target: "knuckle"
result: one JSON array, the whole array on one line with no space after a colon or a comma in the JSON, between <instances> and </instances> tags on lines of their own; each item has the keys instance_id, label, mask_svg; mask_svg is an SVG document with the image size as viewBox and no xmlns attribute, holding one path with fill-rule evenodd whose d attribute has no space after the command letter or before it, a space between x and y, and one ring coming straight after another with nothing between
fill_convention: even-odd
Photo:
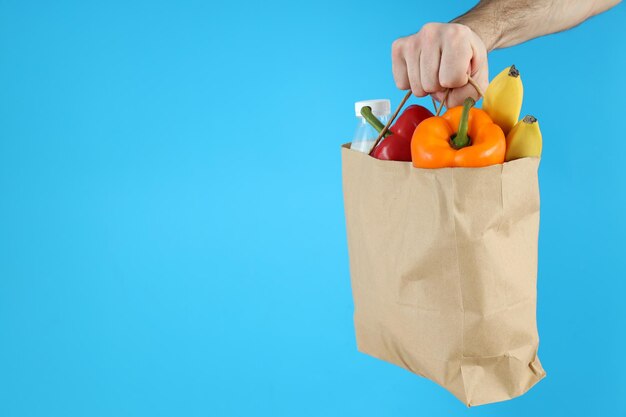
<instances>
[{"instance_id":1,"label":"knuckle","mask_svg":"<svg viewBox=\"0 0 626 417\"><path fill-rule=\"evenodd\" d=\"M418 35L420 39L426 42L431 42L436 38L439 27L438 28L439 25L435 23L428 23L423 26Z\"/></svg>"},{"instance_id":2,"label":"knuckle","mask_svg":"<svg viewBox=\"0 0 626 417\"><path fill-rule=\"evenodd\" d=\"M405 80L395 80L396 87L401 90L406 90L410 88L410 84Z\"/></svg>"},{"instance_id":3,"label":"knuckle","mask_svg":"<svg viewBox=\"0 0 626 417\"><path fill-rule=\"evenodd\" d=\"M405 44L405 48L412 50L416 50L419 48L420 42L420 34L416 34L418 35L413 35L409 37L405 38L406 39Z\"/></svg>"},{"instance_id":4,"label":"knuckle","mask_svg":"<svg viewBox=\"0 0 626 417\"><path fill-rule=\"evenodd\" d=\"M419 97L426 95L426 94L423 89L419 82L418 82L411 80L410 85L411 91L412 89L413 94Z\"/></svg>"},{"instance_id":5,"label":"knuckle","mask_svg":"<svg viewBox=\"0 0 626 417\"><path fill-rule=\"evenodd\" d=\"M463 74L459 73L451 73L442 75L440 82L441 86L445 88L457 88L462 86L467 82L466 78Z\"/></svg>"},{"instance_id":6,"label":"knuckle","mask_svg":"<svg viewBox=\"0 0 626 417\"><path fill-rule=\"evenodd\" d=\"M456 24L452 24L448 30L448 34L447 35L450 40L456 43L460 42L469 38L469 29L462 25Z\"/></svg>"},{"instance_id":7,"label":"knuckle","mask_svg":"<svg viewBox=\"0 0 626 417\"><path fill-rule=\"evenodd\" d=\"M424 84L423 89L425 93L430 94L437 92L437 89L432 85L428 85Z\"/></svg>"},{"instance_id":8,"label":"knuckle","mask_svg":"<svg viewBox=\"0 0 626 417\"><path fill-rule=\"evenodd\" d=\"M433 22L430 22L423 25L421 31L432 33L433 33L437 32L441 24Z\"/></svg>"},{"instance_id":9,"label":"knuckle","mask_svg":"<svg viewBox=\"0 0 626 417\"><path fill-rule=\"evenodd\" d=\"M451 24L452 28L456 34L464 36L467 36L469 33L469 29L467 26L460 24Z\"/></svg>"},{"instance_id":10,"label":"knuckle","mask_svg":"<svg viewBox=\"0 0 626 417\"><path fill-rule=\"evenodd\" d=\"M423 80L422 83L423 90L428 93L433 93L438 92L439 88L438 84L435 79L429 77Z\"/></svg>"},{"instance_id":11,"label":"knuckle","mask_svg":"<svg viewBox=\"0 0 626 417\"><path fill-rule=\"evenodd\" d=\"M392 53L392 57L397 57L401 56L402 52L402 39L397 39L393 41L391 49Z\"/></svg>"}]
</instances>

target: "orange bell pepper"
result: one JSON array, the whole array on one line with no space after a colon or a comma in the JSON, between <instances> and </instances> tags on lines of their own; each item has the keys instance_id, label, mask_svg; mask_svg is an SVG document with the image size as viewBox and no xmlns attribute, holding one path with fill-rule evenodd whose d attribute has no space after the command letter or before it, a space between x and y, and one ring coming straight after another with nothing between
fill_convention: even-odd
<instances>
[{"instance_id":1,"label":"orange bell pepper","mask_svg":"<svg viewBox=\"0 0 626 417\"><path fill-rule=\"evenodd\" d=\"M419 168L468 167L482 167L490 165L503 163L506 150L506 143L505 136L501 128L493 122L485 111L473 108L474 100L469 98L465 100L464 105L448 109L444 115L429 118L421 122L414 131L411 142L411 153L413 166Z\"/></svg>"}]
</instances>

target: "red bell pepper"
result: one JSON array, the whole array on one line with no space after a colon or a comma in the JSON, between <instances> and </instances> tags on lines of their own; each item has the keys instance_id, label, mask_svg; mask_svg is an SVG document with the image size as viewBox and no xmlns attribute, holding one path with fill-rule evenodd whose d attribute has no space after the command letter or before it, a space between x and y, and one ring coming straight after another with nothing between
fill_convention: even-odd
<instances>
[{"instance_id":1,"label":"red bell pepper","mask_svg":"<svg viewBox=\"0 0 626 417\"><path fill-rule=\"evenodd\" d=\"M415 105L409 105L402 113L391 127L386 135L371 153L372 157L382 160L405 161L411 161L411 138L416 127L424 120L434 115L423 106ZM370 107L363 107L361 112L365 119L379 132L381 131L384 126L373 114Z\"/></svg>"}]
</instances>

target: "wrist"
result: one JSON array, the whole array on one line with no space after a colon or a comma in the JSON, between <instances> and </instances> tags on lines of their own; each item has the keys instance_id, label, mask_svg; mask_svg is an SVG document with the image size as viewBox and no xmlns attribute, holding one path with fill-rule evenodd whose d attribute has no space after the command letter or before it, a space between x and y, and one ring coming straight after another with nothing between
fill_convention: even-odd
<instances>
[{"instance_id":1,"label":"wrist","mask_svg":"<svg viewBox=\"0 0 626 417\"><path fill-rule=\"evenodd\" d=\"M483 43L487 52L489 52L499 47L499 41L501 37L499 30L495 25L486 25L484 22L476 21L471 15L467 14L454 19L451 23L455 23L463 25L469 28Z\"/></svg>"}]
</instances>

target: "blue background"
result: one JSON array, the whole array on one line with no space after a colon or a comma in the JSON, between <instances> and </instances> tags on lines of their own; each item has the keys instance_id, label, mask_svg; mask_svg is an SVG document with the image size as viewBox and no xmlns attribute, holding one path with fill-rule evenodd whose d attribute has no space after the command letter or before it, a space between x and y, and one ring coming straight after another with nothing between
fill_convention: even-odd
<instances>
[{"instance_id":1,"label":"blue background","mask_svg":"<svg viewBox=\"0 0 626 417\"><path fill-rule=\"evenodd\" d=\"M341 186L339 145L351 138L355 124L353 101L388 96L396 106L403 94L395 89L391 73L390 44L395 38L413 33L428 21L447 21L471 7L472 1L420 2L322 1L139 2L50 2L0 1L0 416L455 416L626 416L626 289L624 267L626 191L625 180L626 8L623 4L573 30L490 54L491 75L514 62L522 70L526 93L523 112L539 117L544 135L544 154L540 171L542 198L538 313L540 356L549 376L523 397L508 402L468 409L436 384L356 351Z\"/></svg>"}]
</instances>

